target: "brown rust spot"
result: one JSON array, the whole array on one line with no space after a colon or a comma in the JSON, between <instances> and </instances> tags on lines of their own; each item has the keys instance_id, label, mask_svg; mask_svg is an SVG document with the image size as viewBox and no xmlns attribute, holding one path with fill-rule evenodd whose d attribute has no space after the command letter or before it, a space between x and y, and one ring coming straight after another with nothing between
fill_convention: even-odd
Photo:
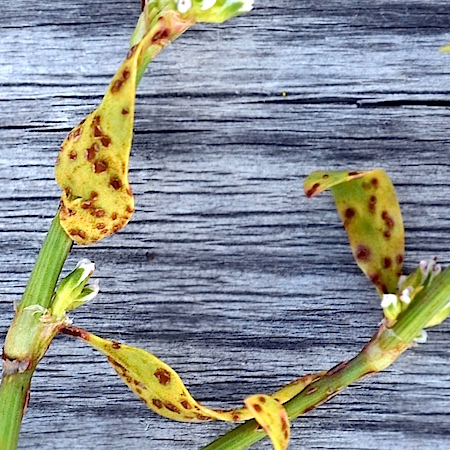
<instances>
[{"instance_id":1,"label":"brown rust spot","mask_svg":"<svg viewBox=\"0 0 450 450\"><path fill-rule=\"evenodd\" d=\"M113 229L113 233L115 233L121 229L122 228L118 225L114 225L112 231Z\"/></svg>"},{"instance_id":2,"label":"brown rust spot","mask_svg":"<svg viewBox=\"0 0 450 450\"><path fill-rule=\"evenodd\" d=\"M73 160L77 159L77 152L74 150L73 150L69 153L69 157L72 161Z\"/></svg>"},{"instance_id":3,"label":"brown rust spot","mask_svg":"<svg viewBox=\"0 0 450 450\"><path fill-rule=\"evenodd\" d=\"M118 216L117 213L112 213L111 217L114 222L116 220Z\"/></svg>"},{"instance_id":4,"label":"brown rust spot","mask_svg":"<svg viewBox=\"0 0 450 450\"><path fill-rule=\"evenodd\" d=\"M356 213L354 208L349 207L349 208L346 209L344 215L346 219L352 219L355 215Z\"/></svg>"},{"instance_id":5,"label":"brown rust spot","mask_svg":"<svg viewBox=\"0 0 450 450\"><path fill-rule=\"evenodd\" d=\"M237 414L234 414L232 417L233 421L238 421L240 418L241 417Z\"/></svg>"},{"instance_id":6,"label":"brown rust spot","mask_svg":"<svg viewBox=\"0 0 450 450\"><path fill-rule=\"evenodd\" d=\"M82 339L83 340L88 341L89 339L89 333L86 331L77 327L69 325L66 325L68 326L64 326L61 330L60 329L61 333L69 335L74 337L78 337Z\"/></svg>"},{"instance_id":7,"label":"brown rust spot","mask_svg":"<svg viewBox=\"0 0 450 450\"><path fill-rule=\"evenodd\" d=\"M73 138L74 142L77 142L79 139L81 135L81 128L77 128L73 133Z\"/></svg>"},{"instance_id":8,"label":"brown rust spot","mask_svg":"<svg viewBox=\"0 0 450 450\"><path fill-rule=\"evenodd\" d=\"M110 185L113 189L118 190L122 187L122 184L120 180L116 177L110 179Z\"/></svg>"},{"instance_id":9,"label":"brown rust spot","mask_svg":"<svg viewBox=\"0 0 450 450\"><path fill-rule=\"evenodd\" d=\"M180 409L175 405L169 402L168 402L164 404L167 409L175 413L180 414Z\"/></svg>"},{"instance_id":10,"label":"brown rust spot","mask_svg":"<svg viewBox=\"0 0 450 450\"><path fill-rule=\"evenodd\" d=\"M134 211L134 209L130 206L129 205L126 207L126 211L129 213L133 213ZM127 218L128 220L128 217Z\"/></svg>"},{"instance_id":11,"label":"brown rust spot","mask_svg":"<svg viewBox=\"0 0 450 450\"><path fill-rule=\"evenodd\" d=\"M93 166L93 170L95 174L101 173L107 170L108 168L108 163L105 161L103 161L99 160L101 161L96 161Z\"/></svg>"},{"instance_id":12,"label":"brown rust spot","mask_svg":"<svg viewBox=\"0 0 450 450\"><path fill-rule=\"evenodd\" d=\"M369 200L368 207L370 213L374 214L376 210L377 197L373 195L372 195Z\"/></svg>"},{"instance_id":13,"label":"brown rust spot","mask_svg":"<svg viewBox=\"0 0 450 450\"><path fill-rule=\"evenodd\" d=\"M130 187L129 186L126 190L127 194L130 196L134 195L132 193L132 191Z\"/></svg>"},{"instance_id":14,"label":"brown rust spot","mask_svg":"<svg viewBox=\"0 0 450 450\"><path fill-rule=\"evenodd\" d=\"M92 161L95 157L95 156L99 149L98 145L95 142L92 146L87 149L85 153L85 157L88 161Z\"/></svg>"},{"instance_id":15,"label":"brown rust spot","mask_svg":"<svg viewBox=\"0 0 450 450\"><path fill-rule=\"evenodd\" d=\"M382 218L385 224L388 229L392 229L394 227L395 223L393 219L389 214L387 211L383 211L381 215Z\"/></svg>"},{"instance_id":16,"label":"brown rust spot","mask_svg":"<svg viewBox=\"0 0 450 450\"><path fill-rule=\"evenodd\" d=\"M372 186L375 188L377 188L379 184L379 180L376 178L372 178L371 181Z\"/></svg>"},{"instance_id":17,"label":"brown rust spot","mask_svg":"<svg viewBox=\"0 0 450 450\"><path fill-rule=\"evenodd\" d=\"M82 239L85 239L86 237L86 235L84 231L79 229L71 229L70 231L69 229L69 234L74 237L77 236L78 236ZM70 213L70 209L69 211L69 215L71 215Z\"/></svg>"},{"instance_id":18,"label":"brown rust spot","mask_svg":"<svg viewBox=\"0 0 450 450\"><path fill-rule=\"evenodd\" d=\"M324 179L325 179L329 178L329 174L325 174L321 177Z\"/></svg>"},{"instance_id":19,"label":"brown rust spot","mask_svg":"<svg viewBox=\"0 0 450 450\"><path fill-rule=\"evenodd\" d=\"M119 342L113 341L112 344L112 348L115 349L119 349L121 348L121 344Z\"/></svg>"},{"instance_id":20,"label":"brown rust spot","mask_svg":"<svg viewBox=\"0 0 450 450\"><path fill-rule=\"evenodd\" d=\"M266 401L265 397L261 396L259 398L260 403L264 404Z\"/></svg>"},{"instance_id":21,"label":"brown rust spot","mask_svg":"<svg viewBox=\"0 0 450 450\"><path fill-rule=\"evenodd\" d=\"M130 49L127 54L127 59L130 59L133 55L135 52L137 48L137 44L130 48Z\"/></svg>"},{"instance_id":22,"label":"brown rust spot","mask_svg":"<svg viewBox=\"0 0 450 450\"><path fill-rule=\"evenodd\" d=\"M124 81L125 80L119 79L117 80L116 80L111 88L111 92L115 93L119 91L122 88Z\"/></svg>"},{"instance_id":23,"label":"brown rust spot","mask_svg":"<svg viewBox=\"0 0 450 450\"><path fill-rule=\"evenodd\" d=\"M152 38L152 42L154 42L159 41L159 40L168 38L170 35L170 31L166 28L162 28L156 32Z\"/></svg>"},{"instance_id":24,"label":"brown rust spot","mask_svg":"<svg viewBox=\"0 0 450 450\"><path fill-rule=\"evenodd\" d=\"M403 256L402 254L398 254L396 257L396 260L397 264L401 264L403 261Z\"/></svg>"},{"instance_id":25,"label":"brown rust spot","mask_svg":"<svg viewBox=\"0 0 450 450\"><path fill-rule=\"evenodd\" d=\"M126 115L129 114L129 108L123 108L122 111L122 115Z\"/></svg>"},{"instance_id":26,"label":"brown rust spot","mask_svg":"<svg viewBox=\"0 0 450 450\"><path fill-rule=\"evenodd\" d=\"M348 361L344 361L339 363L338 364L329 370L328 371L326 374L327 376L331 376L339 372L348 366L349 362Z\"/></svg>"},{"instance_id":27,"label":"brown rust spot","mask_svg":"<svg viewBox=\"0 0 450 450\"><path fill-rule=\"evenodd\" d=\"M313 386L314 387L309 388L306 392L306 395L310 395L317 391L318 388Z\"/></svg>"},{"instance_id":28,"label":"brown rust spot","mask_svg":"<svg viewBox=\"0 0 450 450\"><path fill-rule=\"evenodd\" d=\"M96 201L98 198L99 194L97 192L93 191L91 193L91 197L90 197L92 201Z\"/></svg>"},{"instance_id":29,"label":"brown rust spot","mask_svg":"<svg viewBox=\"0 0 450 450\"><path fill-rule=\"evenodd\" d=\"M108 147L110 145L111 141L110 137L105 135L101 137L101 142L104 147Z\"/></svg>"},{"instance_id":30,"label":"brown rust spot","mask_svg":"<svg viewBox=\"0 0 450 450\"><path fill-rule=\"evenodd\" d=\"M385 231L383 234L384 237L388 240L390 239L391 235L390 231Z\"/></svg>"},{"instance_id":31,"label":"brown rust spot","mask_svg":"<svg viewBox=\"0 0 450 450\"><path fill-rule=\"evenodd\" d=\"M284 416L283 414L281 417L282 430L284 431L288 430L289 426L288 427L288 423L285 417Z\"/></svg>"},{"instance_id":32,"label":"brown rust spot","mask_svg":"<svg viewBox=\"0 0 450 450\"><path fill-rule=\"evenodd\" d=\"M93 215L98 218L106 216L105 215L105 211L103 209L99 208L95 210Z\"/></svg>"},{"instance_id":33,"label":"brown rust spot","mask_svg":"<svg viewBox=\"0 0 450 450\"><path fill-rule=\"evenodd\" d=\"M99 137L103 136L103 132L100 126L99 125L95 125L94 128L94 137Z\"/></svg>"},{"instance_id":34,"label":"brown rust spot","mask_svg":"<svg viewBox=\"0 0 450 450\"><path fill-rule=\"evenodd\" d=\"M307 197L311 197L316 193L320 186L320 183L315 183L306 193Z\"/></svg>"},{"instance_id":35,"label":"brown rust spot","mask_svg":"<svg viewBox=\"0 0 450 450\"><path fill-rule=\"evenodd\" d=\"M361 262L365 262L369 261L371 256L371 252L370 248L365 245L361 244L356 247L355 256L356 259Z\"/></svg>"},{"instance_id":36,"label":"brown rust spot","mask_svg":"<svg viewBox=\"0 0 450 450\"><path fill-rule=\"evenodd\" d=\"M203 421L210 420L210 418L204 415L197 413L196 416L198 420Z\"/></svg>"},{"instance_id":37,"label":"brown rust spot","mask_svg":"<svg viewBox=\"0 0 450 450\"><path fill-rule=\"evenodd\" d=\"M160 384L165 385L169 384L171 379L170 373L165 369L163 368L158 368L154 373L154 375L158 380Z\"/></svg>"},{"instance_id":38,"label":"brown rust spot","mask_svg":"<svg viewBox=\"0 0 450 450\"><path fill-rule=\"evenodd\" d=\"M92 206L92 202L90 201L84 201L83 203L82 201L81 207L84 209L88 209Z\"/></svg>"},{"instance_id":39,"label":"brown rust spot","mask_svg":"<svg viewBox=\"0 0 450 450\"><path fill-rule=\"evenodd\" d=\"M122 77L125 81L126 80L130 77L130 70L127 68L125 68L122 73Z\"/></svg>"},{"instance_id":40,"label":"brown rust spot","mask_svg":"<svg viewBox=\"0 0 450 450\"><path fill-rule=\"evenodd\" d=\"M350 171L352 172L348 172L348 176L355 176L361 173L357 171Z\"/></svg>"},{"instance_id":41,"label":"brown rust spot","mask_svg":"<svg viewBox=\"0 0 450 450\"><path fill-rule=\"evenodd\" d=\"M104 229L106 225L104 224L106 223L98 223L96 226L96 228L100 230Z\"/></svg>"},{"instance_id":42,"label":"brown rust spot","mask_svg":"<svg viewBox=\"0 0 450 450\"><path fill-rule=\"evenodd\" d=\"M386 256L383 260L383 267L386 269L390 268L392 264L392 262L391 258L387 257Z\"/></svg>"},{"instance_id":43,"label":"brown rust spot","mask_svg":"<svg viewBox=\"0 0 450 450\"><path fill-rule=\"evenodd\" d=\"M163 408L163 404L161 400L157 399L152 399L152 402L155 407L159 409Z\"/></svg>"},{"instance_id":44,"label":"brown rust spot","mask_svg":"<svg viewBox=\"0 0 450 450\"><path fill-rule=\"evenodd\" d=\"M258 404L254 404L252 405L254 409L256 412L260 412L262 411L262 407Z\"/></svg>"},{"instance_id":45,"label":"brown rust spot","mask_svg":"<svg viewBox=\"0 0 450 450\"><path fill-rule=\"evenodd\" d=\"M186 400L182 400L184 401L181 401L181 405L182 405L184 409L188 410L192 409L192 407L190 403Z\"/></svg>"},{"instance_id":46,"label":"brown rust spot","mask_svg":"<svg viewBox=\"0 0 450 450\"><path fill-rule=\"evenodd\" d=\"M369 278L374 285L379 286L381 281L381 275L378 273L377 273L370 275Z\"/></svg>"}]
</instances>

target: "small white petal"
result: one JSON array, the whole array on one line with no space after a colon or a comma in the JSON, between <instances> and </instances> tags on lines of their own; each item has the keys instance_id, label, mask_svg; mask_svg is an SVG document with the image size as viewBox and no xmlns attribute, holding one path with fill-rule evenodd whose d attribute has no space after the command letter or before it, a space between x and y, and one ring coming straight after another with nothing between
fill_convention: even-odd
<instances>
[{"instance_id":1,"label":"small white petal","mask_svg":"<svg viewBox=\"0 0 450 450\"><path fill-rule=\"evenodd\" d=\"M95 264L89 260L87 259L83 259L78 262L78 263L75 270L79 268L82 268L84 272L79 282L83 281L90 276L91 276L95 269Z\"/></svg>"},{"instance_id":2,"label":"small white petal","mask_svg":"<svg viewBox=\"0 0 450 450\"><path fill-rule=\"evenodd\" d=\"M192 1L190 0L178 0L177 7L178 11L183 14L187 12L192 6Z\"/></svg>"},{"instance_id":3,"label":"small white petal","mask_svg":"<svg viewBox=\"0 0 450 450\"><path fill-rule=\"evenodd\" d=\"M381 306L382 308L386 308L392 305L396 305L398 300L397 296L394 294L384 294L381 302Z\"/></svg>"},{"instance_id":4,"label":"small white petal","mask_svg":"<svg viewBox=\"0 0 450 450\"><path fill-rule=\"evenodd\" d=\"M203 0L202 3L201 9L203 10L207 10L213 7L215 4L217 0Z\"/></svg>"},{"instance_id":5,"label":"small white petal","mask_svg":"<svg viewBox=\"0 0 450 450\"><path fill-rule=\"evenodd\" d=\"M85 303L90 301L97 296L97 295L99 291L99 282L96 278L96 280L91 280L85 287L83 291L87 290L85 289L91 290L91 293L80 298Z\"/></svg>"},{"instance_id":6,"label":"small white petal","mask_svg":"<svg viewBox=\"0 0 450 450\"><path fill-rule=\"evenodd\" d=\"M414 341L414 342L418 344L422 344L427 342L427 334L426 330L422 330L420 336L415 338Z\"/></svg>"},{"instance_id":7,"label":"small white petal","mask_svg":"<svg viewBox=\"0 0 450 450\"><path fill-rule=\"evenodd\" d=\"M403 303L408 304L411 302L411 295L414 290L411 286L408 286L407 288L403 290L401 294L400 299Z\"/></svg>"},{"instance_id":8,"label":"small white petal","mask_svg":"<svg viewBox=\"0 0 450 450\"><path fill-rule=\"evenodd\" d=\"M248 12L253 9L254 0L243 0L243 4L239 11L242 12Z\"/></svg>"}]
</instances>

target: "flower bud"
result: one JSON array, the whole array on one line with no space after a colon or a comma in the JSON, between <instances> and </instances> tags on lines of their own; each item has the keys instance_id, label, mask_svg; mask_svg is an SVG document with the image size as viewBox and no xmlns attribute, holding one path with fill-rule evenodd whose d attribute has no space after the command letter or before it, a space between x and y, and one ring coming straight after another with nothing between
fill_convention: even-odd
<instances>
[{"instance_id":1,"label":"flower bud","mask_svg":"<svg viewBox=\"0 0 450 450\"><path fill-rule=\"evenodd\" d=\"M53 303L51 309L51 314L58 318L64 316L66 312L74 309L89 301L95 297L100 289L97 280L88 284L88 281L95 268L95 264L87 259L82 259L73 271L61 281L55 292Z\"/></svg>"}]
</instances>

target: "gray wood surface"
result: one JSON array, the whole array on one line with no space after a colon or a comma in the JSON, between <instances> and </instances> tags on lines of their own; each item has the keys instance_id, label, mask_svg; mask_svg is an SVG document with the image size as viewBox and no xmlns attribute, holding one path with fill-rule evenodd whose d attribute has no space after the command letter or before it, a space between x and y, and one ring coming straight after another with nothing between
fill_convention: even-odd
<instances>
[{"instance_id":1,"label":"gray wood surface","mask_svg":"<svg viewBox=\"0 0 450 450\"><path fill-rule=\"evenodd\" d=\"M74 323L104 336L147 348L178 370L195 396L208 405L230 408L252 392L269 392L303 373L325 369L356 354L375 330L381 316L376 292L356 268L329 194L310 201L303 196L302 181L311 170L385 167L395 183L403 209L407 238L406 270L411 270L420 259L437 255L445 266L450 263L450 149L450 54L438 53L439 46L450 42L450 10L448 0L363 0L357 1L257 0L254 12L221 26L198 25L154 60L139 89L131 173L137 212L124 231L93 246L75 248L68 261L66 272L83 256L95 260L102 290L96 301L73 314ZM68 131L98 104L112 75L120 63L139 12L139 1L73 0L0 1L0 272L0 338L5 334L57 204L60 192L52 176L57 150ZM127 389L100 355L69 337L58 337L35 374L30 406L23 425L20 449L197 449L231 427L225 423L179 424L157 417ZM353 387L293 424L291 449L450 449L450 323L429 332L429 342L411 350L386 372ZM257 443L256 449L270 449L269 442Z\"/></svg>"}]
</instances>

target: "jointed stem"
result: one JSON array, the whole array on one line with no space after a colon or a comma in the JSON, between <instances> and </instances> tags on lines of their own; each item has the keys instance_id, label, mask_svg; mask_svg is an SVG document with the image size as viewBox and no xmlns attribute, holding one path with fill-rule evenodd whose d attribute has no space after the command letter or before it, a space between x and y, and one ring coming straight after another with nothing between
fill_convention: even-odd
<instances>
[{"instance_id":1,"label":"jointed stem","mask_svg":"<svg viewBox=\"0 0 450 450\"><path fill-rule=\"evenodd\" d=\"M379 330L358 356L347 362L342 363L331 369L323 376L308 386L300 393L284 405L291 420L315 408L328 400L348 386L366 376L374 374L384 369L390 365L407 349L412 345L414 339L427 324L432 316L444 308L450 300L450 269L447 269L427 288L420 292L406 311L400 315L396 323L390 329L383 324ZM205 450L243 450L267 436L254 420L250 420L227 433L202 449Z\"/></svg>"},{"instance_id":2,"label":"jointed stem","mask_svg":"<svg viewBox=\"0 0 450 450\"><path fill-rule=\"evenodd\" d=\"M45 309L49 307L56 284L64 263L71 249L72 241L61 227L58 214L53 220L49 231L41 249L20 305L6 338L3 353L3 361L2 380L0 394L0 450L11 450L17 447L21 422L27 402L31 379L35 368L47 349L53 336L53 331L47 331L40 320L40 316L27 308L33 305L37 305Z\"/></svg>"}]
</instances>

